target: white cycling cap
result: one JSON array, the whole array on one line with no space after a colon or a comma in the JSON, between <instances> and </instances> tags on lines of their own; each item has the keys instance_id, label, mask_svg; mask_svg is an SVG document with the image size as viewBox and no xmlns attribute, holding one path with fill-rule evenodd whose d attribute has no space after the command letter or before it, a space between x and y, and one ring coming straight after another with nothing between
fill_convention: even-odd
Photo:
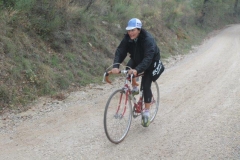
<instances>
[{"instance_id":1,"label":"white cycling cap","mask_svg":"<svg viewBox=\"0 0 240 160\"><path fill-rule=\"evenodd\" d=\"M135 18L131 18L133 19L130 19L126 28L126 30L131 30L137 28L141 28L142 27L142 23L139 19Z\"/></svg>"}]
</instances>

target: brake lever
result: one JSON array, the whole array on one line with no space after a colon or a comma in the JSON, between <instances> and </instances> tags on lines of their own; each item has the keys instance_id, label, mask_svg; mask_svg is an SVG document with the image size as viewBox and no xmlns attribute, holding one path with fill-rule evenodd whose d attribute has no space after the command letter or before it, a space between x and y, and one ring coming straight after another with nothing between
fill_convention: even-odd
<instances>
[{"instance_id":1,"label":"brake lever","mask_svg":"<svg viewBox=\"0 0 240 160\"><path fill-rule=\"evenodd\" d=\"M111 71L107 72L107 70L104 74L103 79L103 83L107 82L107 83L111 84L111 82L108 77L110 73L111 75L112 72Z\"/></svg>"},{"instance_id":2,"label":"brake lever","mask_svg":"<svg viewBox=\"0 0 240 160\"><path fill-rule=\"evenodd\" d=\"M134 77L133 73L130 75L130 81L132 85L133 75Z\"/></svg>"},{"instance_id":3,"label":"brake lever","mask_svg":"<svg viewBox=\"0 0 240 160\"><path fill-rule=\"evenodd\" d=\"M135 77L133 73L130 75L130 81L133 86L139 86L139 84L137 83L135 78L133 77Z\"/></svg>"}]
</instances>

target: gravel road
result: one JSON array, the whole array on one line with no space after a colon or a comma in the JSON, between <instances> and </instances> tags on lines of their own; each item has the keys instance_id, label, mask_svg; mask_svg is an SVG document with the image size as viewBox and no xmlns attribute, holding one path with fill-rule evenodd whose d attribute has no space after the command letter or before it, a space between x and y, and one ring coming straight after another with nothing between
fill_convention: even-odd
<instances>
[{"instance_id":1,"label":"gravel road","mask_svg":"<svg viewBox=\"0 0 240 160\"><path fill-rule=\"evenodd\" d=\"M103 114L106 101L112 91L116 89L116 85L102 84L104 85L91 85L77 92L72 93L63 101L55 101L48 98L41 98L27 111L19 114L7 113L3 114L0 118L0 160L69 160L122 159L128 160L139 159L180 160L240 160L240 25L232 25L216 33L205 41L191 53L167 68L158 81L161 95L160 101L160 108L155 120L148 128L141 127L139 118L133 119L132 125L128 134L124 141L117 145L110 143L105 135L103 125Z\"/></svg>"}]
</instances>

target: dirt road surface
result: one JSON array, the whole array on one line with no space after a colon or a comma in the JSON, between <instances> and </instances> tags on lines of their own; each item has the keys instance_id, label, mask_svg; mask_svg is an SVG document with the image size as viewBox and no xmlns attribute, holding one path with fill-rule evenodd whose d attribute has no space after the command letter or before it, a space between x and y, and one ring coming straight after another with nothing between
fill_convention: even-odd
<instances>
[{"instance_id":1,"label":"dirt road surface","mask_svg":"<svg viewBox=\"0 0 240 160\"><path fill-rule=\"evenodd\" d=\"M68 160L123 159L127 160L140 159L185 160L227 160L240 160L240 25L231 25L205 40L202 45L173 65L167 68L158 81L161 94L161 103L159 111L153 123L147 128L141 127L139 118L133 119L129 133L123 142L117 145L110 143L105 135L103 124L103 116L105 104L107 99L116 86L105 84L99 86L92 85L78 92L71 93L68 98L63 101L56 101L46 98L41 98L26 112L19 114L6 113L0 117L0 160Z\"/></svg>"}]
</instances>

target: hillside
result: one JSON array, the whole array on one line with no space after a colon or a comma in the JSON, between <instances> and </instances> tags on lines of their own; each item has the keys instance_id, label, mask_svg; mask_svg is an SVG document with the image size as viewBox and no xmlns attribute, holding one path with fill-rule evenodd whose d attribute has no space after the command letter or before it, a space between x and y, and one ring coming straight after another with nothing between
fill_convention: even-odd
<instances>
[{"instance_id":1,"label":"hillside","mask_svg":"<svg viewBox=\"0 0 240 160\"><path fill-rule=\"evenodd\" d=\"M42 96L51 96L52 98L65 99L65 93L78 90L82 87L92 83L100 83L104 70L111 65L115 50L120 40L126 32L125 27L128 20L133 17L137 17L142 20L144 28L148 30L154 35L161 50L161 55L164 60L172 56L186 54L190 51L192 46L199 44L202 40L210 31L221 28L228 24L239 22L239 16L232 8L232 2L211 3L207 4L207 9L203 12L203 2L195 1L188 2L171 0L160 2L158 0L148 1L107 0L105 1L96 0L88 1L60 0L54 1L17 0L2 1L0 3L1 12L0 24L0 113L10 109L19 112L26 110L29 103Z\"/></svg>"},{"instance_id":2,"label":"hillside","mask_svg":"<svg viewBox=\"0 0 240 160\"><path fill-rule=\"evenodd\" d=\"M146 160L144 159L175 160L239 160L240 154L240 84L239 78L240 58L240 40L239 36L240 29L240 25L232 25L216 33L216 32L193 52L173 66L166 69L166 70L157 81L160 89L160 106L156 117L149 127L142 127L141 122L141 116L132 119L131 127L124 141L117 145L110 142L105 135L103 121L104 111L107 99L116 88L121 86L118 81L112 85L107 84L103 85L94 85L83 90L71 93L69 97L63 101L57 101L51 102L50 98L42 98L27 111L19 114L11 114L7 113L0 117L0 151L1 159L6 160L24 160L28 159L41 160L89 160L124 159L128 160L135 159ZM128 118L126 114L121 118L109 118L108 122L116 122L112 129L117 134L120 130L119 124L123 125L122 121L127 122ZM131 109L127 106L126 113ZM121 106L119 110L122 111Z\"/></svg>"}]
</instances>

